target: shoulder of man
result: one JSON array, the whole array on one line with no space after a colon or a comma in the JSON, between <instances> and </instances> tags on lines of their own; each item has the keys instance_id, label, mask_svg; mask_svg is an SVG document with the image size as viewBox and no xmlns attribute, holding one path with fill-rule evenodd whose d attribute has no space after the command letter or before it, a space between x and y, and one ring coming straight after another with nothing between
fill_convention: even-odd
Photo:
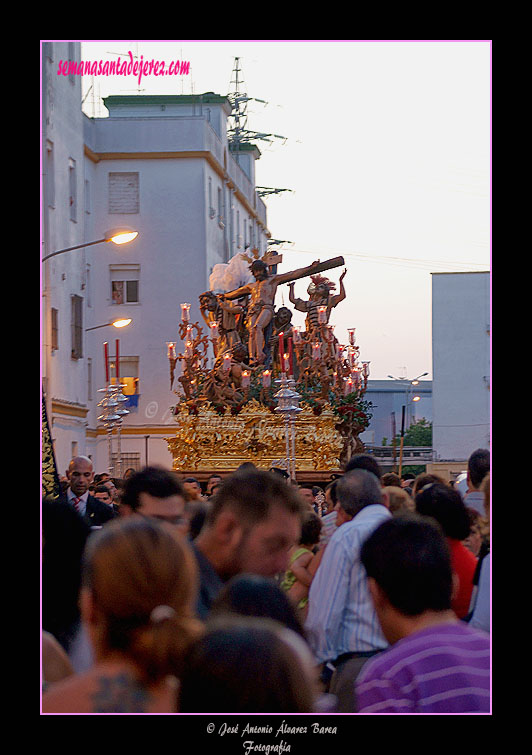
<instances>
[{"instance_id":1,"label":"shoulder of man","mask_svg":"<svg viewBox=\"0 0 532 755\"><path fill-rule=\"evenodd\" d=\"M89 495L86 506L86 510L88 515L92 513L98 514L100 519L113 519L116 515L114 509L104 502L93 496Z\"/></svg>"}]
</instances>

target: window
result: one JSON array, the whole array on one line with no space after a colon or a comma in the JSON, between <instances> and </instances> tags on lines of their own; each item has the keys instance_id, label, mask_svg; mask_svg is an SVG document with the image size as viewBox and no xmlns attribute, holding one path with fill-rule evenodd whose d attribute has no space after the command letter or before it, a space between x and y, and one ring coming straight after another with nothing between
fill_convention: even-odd
<instances>
[{"instance_id":1,"label":"window","mask_svg":"<svg viewBox=\"0 0 532 755\"><path fill-rule=\"evenodd\" d=\"M87 362L87 401L91 401L93 397L93 380L92 359L88 357Z\"/></svg>"},{"instance_id":2,"label":"window","mask_svg":"<svg viewBox=\"0 0 532 755\"><path fill-rule=\"evenodd\" d=\"M141 469L140 453L131 452L118 454L113 452L111 455L111 462L114 469L119 471L119 475L121 478L127 469L132 468L138 471Z\"/></svg>"},{"instance_id":3,"label":"window","mask_svg":"<svg viewBox=\"0 0 532 755\"><path fill-rule=\"evenodd\" d=\"M70 158L69 161L69 195L70 217L70 221L77 222L77 189L76 166L76 161Z\"/></svg>"},{"instance_id":4,"label":"window","mask_svg":"<svg viewBox=\"0 0 532 755\"><path fill-rule=\"evenodd\" d=\"M58 340L58 310L54 308L51 308L51 346L52 352L59 349L59 345Z\"/></svg>"},{"instance_id":5,"label":"window","mask_svg":"<svg viewBox=\"0 0 532 755\"><path fill-rule=\"evenodd\" d=\"M82 342L83 333L82 324L82 305L83 301L82 297L75 295L71 297L72 306L71 323L71 334L72 344L71 355L72 359L81 359L83 355Z\"/></svg>"},{"instance_id":6,"label":"window","mask_svg":"<svg viewBox=\"0 0 532 755\"><path fill-rule=\"evenodd\" d=\"M131 281L112 281L112 300L113 304L138 303L138 280Z\"/></svg>"},{"instance_id":7,"label":"window","mask_svg":"<svg viewBox=\"0 0 532 755\"><path fill-rule=\"evenodd\" d=\"M91 202L90 187L90 183L87 178L85 181L85 194L84 198L85 206L85 214L90 215L91 213Z\"/></svg>"},{"instance_id":8,"label":"window","mask_svg":"<svg viewBox=\"0 0 532 755\"><path fill-rule=\"evenodd\" d=\"M216 212L213 206L212 191L212 179L210 176L208 179L208 200L209 212L209 216L211 219L215 217L216 213Z\"/></svg>"},{"instance_id":9,"label":"window","mask_svg":"<svg viewBox=\"0 0 532 755\"><path fill-rule=\"evenodd\" d=\"M111 293L111 303L119 305L139 302L139 293L140 265L133 264L127 265L114 265L110 266Z\"/></svg>"},{"instance_id":10,"label":"window","mask_svg":"<svg viewBox=\"0 0 532 755\"><path fill-rule=\"evenodd\" d=\"M108 214L136 214L140 212L139 189L139 172L110 172L108 176Z\"/></svg>"},{"instance_id":11,"label":"window","mask_svg":"<svg viewBox=\"0 0 532 755\"><path fill-rule=\"evenodd\" d=\"M84 281L82 284L82 288L85 292L86 302L86 307L92 307L92 299L91 276L91 268L90 264L86 264Z\"/></svg>"},{"instance_id":12,"label":"window","mask_svg":"<svg viewBox=\"0 0 532 755\"><path fill-rule=\"evenodd\" d=\"M223 202L222 188L218 187L218 221L221 228L224 228Z\"/></svg>"},{"instance_id":13,"label":"window","mask_svg":"<svg viewBox=\"0 0 532 755\"><path fill-rule=\"evenodd\" d=\"M68 58L69 62L74 62L75 60L75 46L73 42L68 42ZM74 84L76 79L75 75L73 73L69 72L69 81Z\"/></svg>"},{"instance_id":14,"label":"window","mask_svg":"<svg viewBox=\"0 0 532 755\"><path fill-rule=\"evenodd\" d=\"M45 165L44 188L47 206L52 208L55 207L55 186L54 163L54 156L53 143L47 140L46 144L45 161Z\"/></svg>"}]
</instances>

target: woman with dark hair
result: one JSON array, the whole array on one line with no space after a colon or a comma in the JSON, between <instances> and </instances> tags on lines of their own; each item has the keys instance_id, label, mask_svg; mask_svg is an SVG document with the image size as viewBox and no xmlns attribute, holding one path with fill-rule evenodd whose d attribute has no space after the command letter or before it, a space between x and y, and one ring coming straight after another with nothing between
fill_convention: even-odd
<instances>
[{"instance_id":1,"label":"woman with dark hair","mask_svg":"<svg viewBox=\"0 0 532 755\"><path fill-rule=\"evenodd\" d=\"M435 519L440 525L447 540L451 555L451 561L456 583L452 603L452 607L459 619L465 619L468 613L473 589L473 583L477 562L476 557L464 546L463 541L468 537L470 529L470 522L467 509L459 492L446 484L432 483L423 487L417 494L415 498L416 511L420 514Z\"/></svg>"},{"instance_id":2,"label":"woman with dark hair","mask_svg":"<svg viewBox=\"0 0 532 755\"><path fill-rule=\"evenodd\" d=\"M181 678L179 698L179 713L310 713L316 710L319 693L317 678L311 654L301 636L274 621L263 618L230 616L226 615L210 622L206 632L187 653Z\"/></svg>"},{"instance_id":3,"label":"woman with dark hair","mask_svg":"<svg viewBox=\"0 0 532 755\"><path fill-rule=\"evenodd\" d=\"M245 616L267 618L274 620L287 627L304 637L305 635L302 623L298 618L295 608L279 585L273 579L251 574L242 574L234 577L225 584L218 596L211 609L211 615L215 617L225 614L234 614Z\"/></svg>"},{"instance_id":4,"label":"woman with dark hair","mask_svg":"<svg viewBox=\"0 0 532 755\"><path fill-rule=\"evenodd\" d=\"M51 685L42 697L43 713L160 713L175 712L177 703L177 689L183 658L189 645L203 630L193 611L197 589L197 578L194 559L185 540L178 537L168 526L151 520L131 517L115 520L90 536L85 553L81 594L81 612L94 653L95 664L87 671Z\"/></svg>"}]
</instances>

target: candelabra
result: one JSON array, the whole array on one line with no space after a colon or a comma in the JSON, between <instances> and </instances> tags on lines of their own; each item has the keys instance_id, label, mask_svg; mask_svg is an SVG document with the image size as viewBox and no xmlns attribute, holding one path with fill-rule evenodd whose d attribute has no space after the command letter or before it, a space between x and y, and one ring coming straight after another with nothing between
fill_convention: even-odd
<instances>
[{"instance_id":1,"label":"candelabra","mask_svg":"<svg viewBox=\"0 0 532 755\"><path fill-rule=\"evenodd\" d=\"M113 463L112 442L113 429L117 428L117 448L118 470L118 476L122 476L121 445L121 429L123 418L130 412L122 404L128 400L121 390L126 386L118 383L106 385L108 386L97 391L104 394L103 398L98 402L97 406L102 408L102 414L98 416L98 420L101 421L107 433L109 466L109 471L112 476L115 476L115 464Z\"/></svg>"},{"instance_id":2,"label":"candelabra","mask_svg":"<svg viewBox=\"0 0 532 755\"><path fill-rule=\"evenodd\" d=\"M293 379L287 378L286 373L282 373L281 379L274 381L280 385L280 390L275 394L274 398L278 400L278 405L274 410L284 416L285 424L286 458L286 464L287 470L293 480L296 480L295 441L295 420L297 416L302 410L299 405L300 394L293 390L295 383Z\"/></svg>"}]
</instances>

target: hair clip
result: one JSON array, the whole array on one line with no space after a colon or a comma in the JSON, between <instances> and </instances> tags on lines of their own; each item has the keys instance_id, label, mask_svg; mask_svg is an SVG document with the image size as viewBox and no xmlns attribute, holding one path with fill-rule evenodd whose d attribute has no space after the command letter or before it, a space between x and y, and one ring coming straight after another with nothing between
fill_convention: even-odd
<instances>
[{"instance_id":1,"label":"hair clip","mask_svg":"<svg viewBox=\"0 0 532 755\"><path fill-rule=\"evenodd\" d=\"M150 617L150 622L157 624L167 619L173 618L176 615L174 610L172 607L165 605L159 605L154 608L151 612Z\"/></svg>"}]
</instances>

